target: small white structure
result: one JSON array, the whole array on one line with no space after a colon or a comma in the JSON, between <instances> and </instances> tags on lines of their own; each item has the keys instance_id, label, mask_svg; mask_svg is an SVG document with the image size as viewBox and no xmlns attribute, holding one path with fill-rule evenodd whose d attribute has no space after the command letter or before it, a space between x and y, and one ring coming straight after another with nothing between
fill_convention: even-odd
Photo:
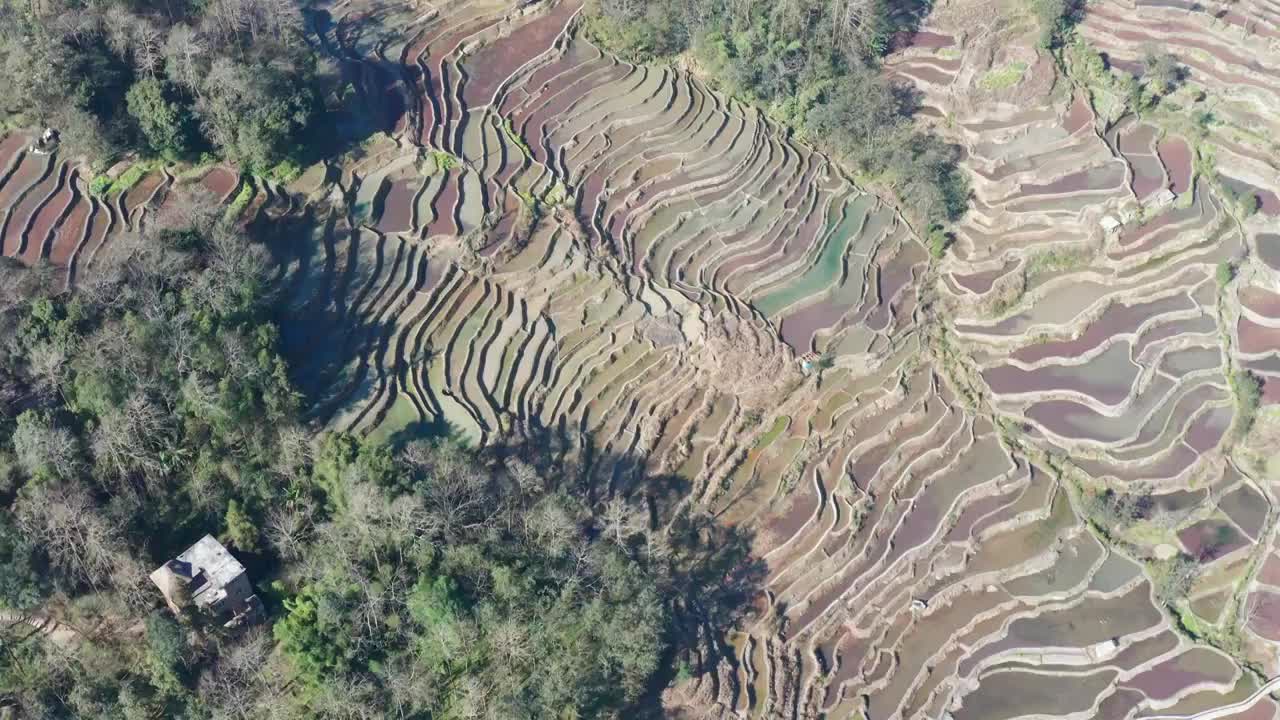
<instances>
[{"instance_id":1,"label":"small white structure","mask_svg":"<svg viewBox=\"0 0 1280 720\"><path fill-rule=\"evenodd\" d=\"M1119 651L1119 642L1114 638L1097 643L1087 648L1086 652L1093 662L1097 662L1109 659L1115 656Z\"/></svg>"},{"instance_id":2,"label":"small white structure","mask_svg":"<svg viewBox=\"0 0 1280 720\"><path fill-rule=\"evenodd\" d=\"M1118 219L1111 215L1106 215L1101 218L1099 222L1104 231L1110 234L1115 232L1120 229L1121 223Z\"/></svg>"},{"instance_id":3,"label":"small white structure","mask_svg":"<svg viewBox=\"0 0 1280 720\"><path fill-rule=\"evenodd\" d=\"M49 126L42 134L30 147L31 152L38 155L46 155L57 149L59 138L59 132L55 129Z\"/></svg>"},{"instance_id":4,"label":"small white structure","mask_svg":"<svg viewBox=\"0 0 1280 720\"><path fill-rule=\"evenodd\" d=\"M163 594L168 605L177 614L187 602L218 618L227 617L227 626L256 621L262 616L262 606L249 581L244 567L223 545L210 535L206 535L176 558L166 563L151 573L150 578Z\"/></svg>"},{"instance_id":5,"label":"small white structure","mask_svg":"<svg viewBox=\"0 0 1280 720\"><path fill-rule=\"evenodd\" d=\"M1176 195L1168 188L1163 188L1153 195L1149 203L1154 207L1166 207L1172 205L1176 199Z\"/></svg>"}]
</instances>

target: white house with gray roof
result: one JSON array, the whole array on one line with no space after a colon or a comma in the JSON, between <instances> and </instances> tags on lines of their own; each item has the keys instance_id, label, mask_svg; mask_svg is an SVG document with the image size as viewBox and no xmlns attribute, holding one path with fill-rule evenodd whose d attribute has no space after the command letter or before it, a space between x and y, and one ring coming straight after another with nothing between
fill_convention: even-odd
<instances>
[{"instance_id":1,"label":"white house with gray roof","mask_svg":"<svg viewBox=\"0 0 1280 720\"><path fill-rule=\"evenodd\" d=\"M150 578L162 592L168 605L175 613L179 613L184 605L191 603L201 610L219 618L226 617L228 626L257 621L262 615L261 602L254 592L243 565L219 542L210 535L206 535L174 559L169 561L151 573Z\"/></svg>"}]
</instances>

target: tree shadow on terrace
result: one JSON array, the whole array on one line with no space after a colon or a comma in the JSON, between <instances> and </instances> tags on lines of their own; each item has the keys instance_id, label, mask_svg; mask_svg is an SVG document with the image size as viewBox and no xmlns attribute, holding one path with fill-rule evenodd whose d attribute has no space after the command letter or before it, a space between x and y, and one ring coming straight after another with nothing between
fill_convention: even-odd
<instances>
[{"instance_id":1,"label":"tree shadow on terrace","mask_svg":"<svg viewBox=\"0 0 1280 720\"><path fill-rule=\"evenodd\" d=\"M561 431L538 427L526 430L523 437L508 437L478 451L485 463L506 464L513 458L533 466L542 477L551 479L560 488L587 500L598 521L611 499L620 498L643 508L648 529L661 532L666 544L661 593L668 611L667 644L662 663L647 689L627 715L632 718L665 717L661 693L686 674L705 675L704 682L719 683L716 669L722 660L737 665L726 635L760 612L768 565L753 553L754 529L724 524L684 501L693 488L689 480L676 474L648 472L644 456L596 451L589 438L571 440Z\"/></svg>"},{"instance_id":2,"label":"tree shadow on terrace","mask_svg":"<svg viewBox=\"0 0 1280 720\"><path fill-rule=\"evenodd\" d=\"M378 14L369 13L356 20L344 17L341 22L341 40L336 36L339 25L328 9L316 5L306 10L304 15L308 41L321 59L316 70L325 93L323 114L307 130L298 163L304 167L325 160L331 160L351 153L358 154L365 141L376 134L393 132L412 108L406 106L405 97L415 98L416 77L413 68L370 54L362 55L354 51L366 37L389 29L380 24ZM391 28L390 33L404 28Z\"/></svg>"}]
</instances>

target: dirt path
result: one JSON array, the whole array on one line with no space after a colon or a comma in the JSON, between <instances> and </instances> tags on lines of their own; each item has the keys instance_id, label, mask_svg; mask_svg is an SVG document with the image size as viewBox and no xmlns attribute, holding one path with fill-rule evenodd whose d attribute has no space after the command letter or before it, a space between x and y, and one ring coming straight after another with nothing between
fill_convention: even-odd
<instances>
[{"instance_id":1,"label":"dirt path","mask_svg":"<svg viewBox=\"0 0 1280 720\"><path fill-rule=\"evenodd\" d=\"M59 621L37 616L25 616L17 613L0 611L0 624L11 626L19 624L26 624L33 628L33 634L38 633L43 635L52 642L61 646L66 647L75 642L81 637L81 632Z\"/></svg>"}]
</instances>

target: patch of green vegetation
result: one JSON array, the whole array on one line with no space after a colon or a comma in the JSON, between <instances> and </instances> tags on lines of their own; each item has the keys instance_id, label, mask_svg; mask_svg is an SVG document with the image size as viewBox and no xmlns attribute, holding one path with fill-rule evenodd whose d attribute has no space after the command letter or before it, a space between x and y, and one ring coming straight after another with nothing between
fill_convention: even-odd
<instances>
[{"instance_id":1,"label":"patch of green vegetation","mask_svg":"<svg viewBox=\"0 0 1280 720\"><path fill-rule=\"evenodd\" d=\"M1053 48L1061 46L1071 35L1083 12L1085 0L1030 0L1030 8L1040 28L1040 45L1044 48Z\"/></svg>"},{"instance_id":2,"label":"patch of green vegetation","mask_svg":"<svg viewBox=\"0 0 1280 720\"><path fill-rule=\"evenodd\" d=\"M780 416L775 421L772 427L757 441L753 447L757 450L762 450L768 447L786 430L790 423L790 418L786 416Z\"/></svg>"},{"instance_id":3,"label":"patch of green vegetation","mask_svg":"<svg viewBox=\"0 0 1280 720\"><path fill-rule=\"evenodd\" d=\"M1215 187L1228 202L1229 206L1233 208L1238 218L1244 220L1256 214L1261 208L1261 198L1254 192L1242 191L1222 181L1221 177L1214 171L1204 173L1206 178L1213 183Z\"/></svg>"},{"instance_id":4,"label":"patch of green vegetation","mask_svg":"<svg viewBox=\"0 0 1280 720\"><path fill-rule=\"evenodd\" d=\"M437 150L431 150L429 156L432 163L428 166L428 174L447 172L460 166L460 160L455 156L448 152Z\"/></svg>"},{"instance_id":5,"label":"patch of green vegetation","mask_svg":"<svg viewBox=\"0 0 1280 720\"><path fill-rule=\"evenodd\" d=\"M1188 605L1181 605L1176 610L1176 615L1178 624L1182 630L1193 638L1202 640L1209 634L1209 630L1204 624L1202 620L1192 611Z\"/></svg>"},{"instance_id":6,"label":"patch of green vegetation","mask_svg":"<svg viewBox=\"0 0 1280 720\"><path fill-rule=\"evenodd\" d=\"M1195 614L1187 600L1179 601L1172 609L1176 623L1177 629L1195 641L1207 644L1220 650L1231 656L1245 668L1261 675L1255 663L1244 655L1245 643L1241 631L1242 623L1238 622L1239 598L1233 598L1228 607L1227 617L1217 624L1209 622Z\"/></svg>"},{"instance_id":7,"label":"patch of green vegetation","mask_svg":"<svg viewBox=\"0 0 1280 720\"><path fill-rule=\"evenodd\" d=\"M201 179L205 174L211 165L218 161L216 158L206 152L195 162L178 171L175 178L181 183Z\"/></svg>"},{"instance_id":8,"label":"patch of green vegetation","mask_svg":"<svg viewBox=\"0 0 1280 720\"><path fill-rule=\"evenodd\" d=\"M109 176L102 174L94 177L89 184L89 192L96 196L101 196L105 195L111 186L113 181Z\"/></svg>"},{"instance_id":9,"label":"patch of green vegetation","mask_svg":"<svg viewBox=\"0 0 1280 720\"><path fill-rule=\"evenodd\" d=\"M1246 370L1237 369L1228 378L1231 391L1235 400L1237 409L1235 430L1238 438L1243 438L1252 428L1256 419L1262 396L1262 381L1252 373Z\"/></svg>"},{"instance_id":10,"label":"patch of green vegetation","mask_svg":"<svg viewBox=\"0 0 1280 720\"><path fill-rule=\"evenodd\" d=\"M1142 521L1135 523L1123 531L1122 535L1125 540L1138 546L1153 547L1172 539L1170 530L1159 522Z\"/></svg>"},{"instance_id":11,"label":"patch of green vegetation","mask_svg":"<svg viewBox=\"0 0 1280 720\"><path fill-rule=\"evenodd\" d=\"M104 174L95 176L89 186L90 193L99 196L103 196L127 191L139 182L153 167L152 163L146 162L136 162L114 179Z\"/></svg>"},{"instance_id":12,"label":"patch of green vegetation","mask_svg":"<svg viewBox=\"0 0 1280 720\"><path fill-rule=\"evenodd\" d=\"M935 225L930 230L928 238L928 248L932 257L936 259L940 259L944 257L946 252L954 242L955 236L940 226Z\"/></svg>"},{"instance_id":13,"label":"patch of green vegetation","mask_svg":"<svg viewBox=\"0 0 1280 720\"><path fill-rule=\"evenodd\" d=\"M138 183L152 168L150 163L139 162L131 166L112 183L109 193L119 193L126 192Z\"/></svg>"},{"instance_id":14,"label":"patch of green vegetation","mask_svg":"<svg viewBox=\"0 0 1280 720\"><path fill-rule=\"evenodd\" d=\"M535 210L539 209L541 202L532 192L524 190L516 190L517 197L521 200L525 207Z\"/></svg>"},{"instance_id":15,"label":"patch of green vegetation","mask_svg":"<svg viewBox=\"0 0 1280 720\"><path fill-rule=\"evenodd\" d=\"M999 434L1011 445L1015 444L1022 436L1024 432L1023 428L1020 424L1013 420L1003 416L996 417L996 423Z\"/></svg>"},{"instance_id":16,"label":"patch of green vegetation","mask_svg":"<svg viewBox=\"0 0 1280 720\"><path fill-rule=\"evenodd\" d=\"M1114 121L1128 112L1141 115L1156 108L1163 99L1177 89L1185 76L1184 70L1168 54L1151 54L1144 58L1145 71L1141 78L1125 72L1113 72L1101 53L1079 36L1065 46L1061 56L1067 74L1075 83L1088 91L1096 111L1107 121Z\"/></svg>"},{"instance_id":17,"label":"patch of green vegetation","mask_svg":"<svg viewBox=\"0 0 1280 720\"><path fill-rule=\"evenodd\" d=\"M1025 263L1021 271L991 306L991 311L994 316L1000 316L1019 305L1034 286L1036 282L1049 275L1074 271L1086 267L1092 257L1092 252L1083 247L1053 249L1036 254Z\"/></svg>"},{"instance_id":18,"label":"patch of green vegetation","mask_svg":"<svg viewBox=\"0 0 1280 720\"><path fill-rule=\"evenodd\" d=\"M979 86L984 90L995 91L1009 88L1019 84L1029 67L1025 62L1017 61L1001 68L992 70L985 74L979 82Z\"/></svg>"},{"instance_id":19,"label":"patch of green vegetation","mask_svg":"<svg viewBox=\"0 0 1280 720\"><path fill-rule=\"evenodd\" d=\"M1200 568L1192 557L1184 553L1179 554L1166 560L1152 560L1147 563L1147 569L1154 587L1156 599L1162 604L1171 608L1177 608L1186 598L1199 576Z\"/></svg>"},{"instance_id":20,"label":"patch of green vegetation","mask_svg":"<svg viewBox=\"0 0 1280 720\"><path fill-rule=\"evenodd\" d=\"M1193 159L1193 172L1210 181L1217 182L1217 169L1216 154L1212 146L1203 143L1196 146Z\"/></svg>"},{"instance_id":21,"label":"patch of green vegetation","mask_svg":"<svg viewBox=\"0 0 1280 720\"><path fill-rule=\"evenodd\" d=\"M530 190L522 190L512 186L512 189L521 201L521 212L528 215L530 221L535 221L543 216L548 208L554 208L566 203L569 198L568 190L560 181L556 181L554 185L540 195L536 195Z\"/></svg>"},{"instance_id":22,"label":"patch of green vegetation","mask_svg":"<svg viewBox=\"0 0 1280 720\"><path fill-rule=\"evenodd\" d=\"M567 202L569 198L568 188L560 181L556 180L555 184L542 196L542 203L550 207L557 207Z\"/></svg>"},{"instance_id":23,"label":"patch of green vegetation","mask_svg":"<svg viewBox=\"0 0 1280 720\"><path fill-rule=\"evenodd\" d=\"M515 130L510 118L504 118L501 125L502 132L509 141L518 148L526 158L531 158L532 154L530 149L523 137Z\"/></svg>"},{"instance_id":24,"label":"patch of green vegetation","mask_svg":"<svg viewBox=\"0 0 1280 720\"><path fill-rule=\"evenodd\" d=\"M1223 261L1216 266L1215 276L1217 283L1220 288L1225 288L1234 278L1236 274L1235 264L1230 261Z\"/></svg>"},{"instance_id":25,"label":"patch of green vegetation","mask_svg":"<svg viewBox=\"0 0 1280 720\"><path fill-rule=\"evenodd\" d=\"M1029 283L1046 275L1075 271L1087 265L1092 256L1091 252L1083 248L1071 248L1067 249L1054 249L1037 254L1028 261L1024 269Z\"/></svg>"},{"instance_id":26,"label":"patch of green vegetation","mask_svg":"<svg viewBox=\"0 0 1280 720\"><path fill-rule=\"evenodd\" d=\"M256 193L255 189L251 182L247 178L241 180L240 189L226 211L226 218L238 218L248 206Z\"/></svg>"},{"instance_id":27,"label":"patch of green vegetation","mask_svg":"<svg viewBox=\"0 0 1280 720\"><path fill-rule=\"evenodd\" d=\"M1106 61L1101 54L1085 40L1076 35L1074 40L1064 47L1060 56L1067 74L1076 85L1085 88L1097 113L1105 120L1112 121L1124 114L1127 104L1126 96L1117 79L1108 69Z\"/></svg>"},{"instance_id":28,"label":"patch of green vegetation","mask_svg":"<svg viewBox=\"0 0 1280 720\"><path fill-rule=\"evenodd\" d=\"M292 182L302 175L303 169L298 163L291 159L286 158L271 168L267 175L267 177L274 181L285 184Z\"/></svg>"}]
</instances>

